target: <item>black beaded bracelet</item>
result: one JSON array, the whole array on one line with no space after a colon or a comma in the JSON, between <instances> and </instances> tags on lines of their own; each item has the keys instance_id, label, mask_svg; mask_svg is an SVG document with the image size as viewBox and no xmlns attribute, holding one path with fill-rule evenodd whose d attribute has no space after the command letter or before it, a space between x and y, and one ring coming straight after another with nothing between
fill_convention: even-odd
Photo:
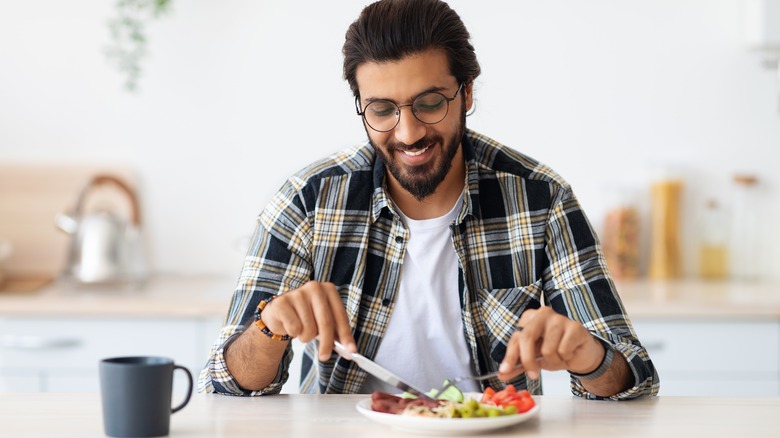
<instances>
[{"instance_id":1,"label":"black beaded bracelet","mask_svg":"<svg viewBox=\"0 0 780 438\"><path fill-rule=\"evenodd\" d=\"M605 354L600 365L593 371L585 374L580 374L569 371L572 376L580 380L592 380L601 376L609 369L614 358L614 348L611 344L600 338L596 337L599 342L601 342L605 349Z\"/></svg>"},{"instance_id":2,"label":"black beaded bracelet","mask_svg":"<svg viewBox=\"0 0 780 438\"><path fill-rule=\"evenodd\" d=\"M284 335L274 334L264 323L261 318L261 313L264 308L277 296L272 294L269 298L261 300L258 305L256 309L254 314L255 318L255 323L260 330L266 335L274 340L283 341L288 341L293 338L286 334Z\"/></svg>"}]
</instances>

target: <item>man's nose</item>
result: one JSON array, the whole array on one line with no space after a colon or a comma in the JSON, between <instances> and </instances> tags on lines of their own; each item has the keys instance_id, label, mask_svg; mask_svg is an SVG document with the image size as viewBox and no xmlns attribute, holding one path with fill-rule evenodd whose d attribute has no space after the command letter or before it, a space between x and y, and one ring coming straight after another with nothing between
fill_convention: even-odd
<instances>
[{"instance_id":1,"label":"man's nose","mask_svg":"<svg viewBox=\"0 0 780 438\"><path fill-rule=\"evenodd\" d=\"M394 133L396 140L401 143L409 145L413 144L425 136L426 130L425 124L418 120L413 113L413 110L411 106L405 106L400 108L399 121L395 128Z\"/></svg>"}]
</instances>

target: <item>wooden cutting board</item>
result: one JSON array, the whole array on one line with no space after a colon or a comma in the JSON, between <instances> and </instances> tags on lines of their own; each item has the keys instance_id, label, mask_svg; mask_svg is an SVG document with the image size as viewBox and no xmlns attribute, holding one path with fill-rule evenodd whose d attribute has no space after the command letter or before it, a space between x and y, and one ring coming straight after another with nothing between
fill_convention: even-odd
<instances>
[{"instance_id":1,"label":"wooden cutting board","mask_svg":"<svg viewBox=\"0 0 780 438\"><path fill-rule=\"evenodd\" d=\"M6 164L0 164L0 239L8 239L13 246L13 251L0 267L5 272L6 284L1 290L7 290L16 281L16 287L29 289L41 286L61 273L65 269L71 236L58 229L53 222L58 213L71 211L80 192L96 173L114 174L132 187L137 187L135 175L129 168L119 166ZM121 213L129 215L130 205L123 193L114 187L106 185L91 190L85 204L86 212L103 205Z\"/></svg>"}]
</instances>

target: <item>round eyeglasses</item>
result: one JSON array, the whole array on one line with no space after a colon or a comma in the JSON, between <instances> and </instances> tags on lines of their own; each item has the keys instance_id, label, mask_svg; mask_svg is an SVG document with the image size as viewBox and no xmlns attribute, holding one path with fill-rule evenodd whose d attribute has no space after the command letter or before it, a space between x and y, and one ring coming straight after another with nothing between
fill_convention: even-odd
<instances>
[{"instance_id":1,"label":"round eyeglasses","mask_svg":"<svg viewBox=\"0 0 780 438\"><path fill-rule=\"evenodd\" d=\"M397 126L400 120L401 107L411 107L413 116L421 122L427 124L435 124L441 122L448 114L449 103L455 99L463 86L462 82L451 99L438 92L427 92L415 97L411 104L399 105L392 101L384 99L371 101L361 112L359 98L355 100L357 114L361 116L369 127L378 132L389 132Z\"/></svg>"}]
</instances>

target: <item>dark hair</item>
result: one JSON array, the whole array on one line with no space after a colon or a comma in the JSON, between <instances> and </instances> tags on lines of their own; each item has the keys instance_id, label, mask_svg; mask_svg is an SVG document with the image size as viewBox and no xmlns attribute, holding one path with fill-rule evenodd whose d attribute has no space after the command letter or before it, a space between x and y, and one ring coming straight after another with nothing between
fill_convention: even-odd
<instances>
[{"instance_id":1,"label":"dark hair","mask_svg":"<svg viewBox=\"0 0 780 438\"><path fill-rule=\"evenodd\" d=\"M439 0L380 0L364 8L359 17L347 30L342 51L344 56L344 77L348 82L355 97L359 95L356 74L358 66L367 62L377 62L398 61L407 56L430 49L442 49L447 55L450 71L460 83L469 83L479 75L481 70L472 45L469 41L470 36L464 24L456 12L445 3Z\"/></svg>"}]
</instances>

